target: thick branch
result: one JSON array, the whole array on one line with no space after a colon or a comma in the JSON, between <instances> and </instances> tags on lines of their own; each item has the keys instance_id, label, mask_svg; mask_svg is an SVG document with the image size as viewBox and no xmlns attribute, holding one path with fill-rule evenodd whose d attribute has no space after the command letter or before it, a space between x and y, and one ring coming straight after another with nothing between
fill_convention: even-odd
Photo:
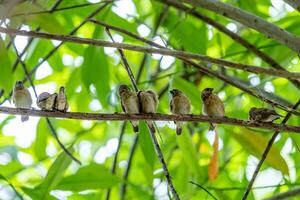
<instances>
[{"instance_id":1,"label":"thick branch","mask_svg":"<svg viewBox=\"0 0 300 200\"><path fill-rule=\"evenodd\" d=\"M268 198L264 200L283 200L283 199L295 197L300 195L300 188L298 187L285 192L277 194L269 198Z\"/></svg>"},{"instance_id":2,"label":"thick branch","mask_svg":"<svg viewBox=\"0 0 300 200\"><path fill-rule=\"evenodd\" d=\"M201 115L178 115L156 114L121 114L117 113L113 114L88 113L76 112L60 112L56 111L54 112L50 111L46 111L27 109L16 108L4 107L0 107L0 113L14 115L24 115L44 117L52 117L68 119L92 120L103 121L108 121L106 120L115 121L119 121L142 120L167 121L180 121L199 122L203 122L219 124L223 124L241 126L246 127L261 128L270 130L291 132L300 133L300 126L295 126L283 125L271 123L262 123L250 121L246 121L238 119L225 117L226 118L212 118L207 116Z\"/></svg>"},{"instance_id":3,"label":"thick branch","mask_svg":"<svg viewBox=\"0 0 300 200\"><path fill-rule=\"evenodd\" d=\"M183 0L184 2L191 3L192 5L207 9L232 19L258 31L264 34L268 37L270 37L282 44L288 47L298 53L300 53L300 38L271 23L270 23L259 17L253 14L228 4L215 0Z\"/></svg>"},{"instance_id":4,"label":"thick branch","mask_svg":"<svg viewBox=\"0 0 300 200\"><path fill-rule=\"evenodd\" d=\"M284 1L296 10L298 10L300 13L300 0L284 0Z\"/></svg>"},{"instance_id":5,"label":"thick branch","mask_svg":"<svg viewBox=\"0 0 300 200\"><path fill-rule=\"evenodd\" d=\"M300 73L294 73L281 70L267 69L255 66L237 63L220 59L213 58L208 56L192 53L167 49L159 49L148 47L127 44L114 42L110 42L102 40L74 37L75 36L52 34L33 31L27 31L14 29L4 28L0 27L0 32L9 34L14 35L19 35L31 37L50 39L66 42L72 42L80 44L86 44L98 46L118 48L119 49L124 49L141 52L148 53L155 53L164 55L173 56L179 58L193 59L215 64L229 67L246 71L258 74L264 74L276 76L281 77L291 78L295 78L300 79Z\"/></svg>"}]
</instances>

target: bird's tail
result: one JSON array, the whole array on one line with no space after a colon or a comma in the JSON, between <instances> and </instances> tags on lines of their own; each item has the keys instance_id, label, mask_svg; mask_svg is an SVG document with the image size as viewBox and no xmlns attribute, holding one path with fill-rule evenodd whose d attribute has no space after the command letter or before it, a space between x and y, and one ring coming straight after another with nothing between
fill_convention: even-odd
<instances>
[{"instance_id":1,"label":"bird's tail","mask_svg":"<svg viewBox=\"0 0 300 200\"><path fill-rule=\"evenodd\" d=\"M176 128L176 133L177 135L181 135L182 131L182 122L178 122L177 120L176 125L177 125Z\"/></svg>"},{"instance_id":2,"label":"bird's tail","mask_svg":"<svg viewBox=\"0 0 300 200\"><path fill-rule=\"evenodd\" d=\"M155 133L155 129L154 125L152 121L146 121L148 125L150 130L151 130L152 133Z\"/></svg>"},{"instance_id":3,"label":"bird's tail","mask_svg":"<svg viewBox=\"0 0 300 200\"><path fill-rule=\"evenodd\" d=\"M21 117L21 121L24 122L28 120L29 120L29 116L27 115L22 115Z\"/></svg>"},{"instance_id":4,"label":"bird's tail","mask_svg":"<svg viewBox=\"0 0 300 200\"><path fill-rule=\"evenodd\" d=\"M131 121L132 126L135 133L138 133L139 132L139 128L138 125L139 125L138 121Z\"/></svg>"},{"instance_id":5,"label":"bird's tail","mask_svg":"<svg viewBox=\"0 0 300 200\"><path fill-rule=\"evenodd\" d=\"M212 123L210 123L210 127L209 130L212 131L214 130L216 126Z\"/></svg>"}]
</instances>

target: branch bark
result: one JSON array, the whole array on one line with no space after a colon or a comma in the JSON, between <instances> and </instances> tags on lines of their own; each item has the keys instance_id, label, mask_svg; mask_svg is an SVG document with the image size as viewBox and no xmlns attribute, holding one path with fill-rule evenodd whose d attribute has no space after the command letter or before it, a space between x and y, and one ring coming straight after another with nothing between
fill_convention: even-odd
<instances>
[{"instance_id":1,"label":"branch bark","mask_svg":"<svg viewBox=\"0 0 300 200\"><path fill-rule=\"evenodd\" d=\"M296 10L300 12L300 0L284 0L284 1Z\"/></svg>"},{"instance_id":2,"label":"branch bark","mask_svg":"<svg viewBox=\"0 0 300 200\"><path fill-rule=\"evenodd\" d=\"M266 200L282 200L288 198L292 198L293 196L293 198L300 195L300 187L296 187L298 188L294 188L285 192L277 194L269 198L265 199Z\"/></svg>"},{"instance_id":3,"label":"branch bark","mask_svg":"<svg viewBox=\"0 0 300 200\"><path fill-rule=\"evenodd\" d=\"M102 40L74 37L75 36L52 34L33 31L27 31L0 27L0 32L5 33L12 35L19 35L31 37L41 38L48 39L52 39L65 42L72 42L80 44L86 44L98 46L118 48L119 49L124 49L141 52L148 53L155 53L164 55L173 56L179 58L193 59L215 64L229 67L246 71L258 74L264 74L282 77L300 79L300 73L294 73L281 70L267 69L255 66L237 63L220 59L213 58L208 56L188 52L172 50L168 49L159 49L148 47L127 44L114 42L110 42Z\"/></svg>"},{"instance_id":4,"label":"branch bark","mask_svg":"<svg viewBox=\"0 0 300 200\"><path fill-rule=\"evenodd\" d=\"M180 115L154 114L123 114L115 113L116 114L97 113L70 112L48 111L37 110L17 108L4 107L0 107L0 113L4 114L17 115L25 115L41 117L63 118L66 119L91 120L102 121L119 121L142 120L165 121L179 121L198 122L202 122L219 124L223 124L247 127L259 128L278 131L282 131L300 133L300 126L280 125L280 124L249 121L242 120L234 118L230 118L226 117L222 118L210 117L202 115Z\"/></svg>"},{"instance_id":5,"label":"branch bark","mask_svg":"<svg viewBox=\"0 0 300 200\"><path fill-rule=\"evenodd\" d=\"M256 30L261 33L262 33L268 37L270 37L294 51L298 54L300 53L300 38L281 28L273 24L268 22L261 18L253 14L228 4L215 0L183 0L183 2L186 2L198 7L204 8L234 20L251 28Z\"/></svg>"}]
</instances>

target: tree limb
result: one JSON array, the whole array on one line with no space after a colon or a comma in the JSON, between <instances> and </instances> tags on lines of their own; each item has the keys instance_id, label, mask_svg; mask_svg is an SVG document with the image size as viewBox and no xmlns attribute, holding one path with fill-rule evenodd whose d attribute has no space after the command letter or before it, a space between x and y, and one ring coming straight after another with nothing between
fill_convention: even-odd
<instances>
[{"instance_id":1,"label":"tree limb","mask_svg":"<svg viewBox=\"0 0 300 200\"><path fill-rule=\"evenodd\" d=\"M300 133L300 126L294 126L271 123L267 123L241 120L234 118L225 117L221 118L214 117L214 118L202 115L192 115L194 114L186 115L180 115L154 114L122 114L116 113L112 114L100 113L69 112L47 111L27 109L20 108L0 107L0 113L4 114L17 115L25 115L41 117L63 118L66 119L91 120L102 121L119 121L142 120L165 121L179 121L198 122L202 122L219 124L223 124L239 126L248 127L259 128L278 131L282 131Z\"/></svg>"},{"instance_id":2,"label":"tree limb","mask_svg":"<svg viewBox=\"0 0 300 200\"><path fill-rule=\"evenodd\" d=\"M295 197L300 195L300 187L296 187L298 188L294 188L285 192L277 194L269 198L264 199L267 200L282 200L288 198L293 198L291 197L295 198Z\"/></svg>"},{"instance_id":3,"label":"tree limb","mask_svg":"<svg viewBox=\"0 0 300 200\"><path fill-rule=\"evenodd\" d=\"M300 0L284 0L284 1L296 10L300 12Z\"/></svg>"},{"instance_id":4,"label":"tree limb","mask_svg":"<svg viewBox=\"0 0 300 200\"><path fill-rule=\"evenodd\" d=\"M232 19L258 31L258 32L262 33L268 37L270 37L294 51L298 54L300 53L300 38L281 28L273 24L266 21L260 17L236 7L216 0L183 0L183 2L190 3L195 6L207 9L219 14Z\"/></svg>"},{"instance_id":5,"label":"tree limb","mask_svg":"<svg viewBox=\"0 0 300 200\"><path fill-rule=\"evenodd\" d=\"M41 38L48 39L52 39L65 42L72 42L80 44L86 44L98 46L118 48L119 49L124 49L141 52L148 53L155 53L164 55L173 56L179 58L193 59L215 64L229 67L246 71L258 74L264 74L282 77L300 79L300 73L294 73L286 71L280 70L271 69L267 69L255 66L237 63L221 59L218 59L203 55L188 52L172 50L168 49L159 49L148 47L127 44L114 42L110 42L102 40L74 37L75 36L53 34L33 31L27 31L0 27L0 32L9 34L14 35L19 35L31 37Z\"/></svg>"}]
</instances>

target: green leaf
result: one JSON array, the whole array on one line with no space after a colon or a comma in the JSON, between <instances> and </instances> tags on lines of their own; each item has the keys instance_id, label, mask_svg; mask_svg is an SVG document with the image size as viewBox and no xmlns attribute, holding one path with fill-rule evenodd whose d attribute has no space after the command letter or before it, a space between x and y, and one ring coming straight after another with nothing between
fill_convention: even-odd
<instances>
[{"instance_id":1,"label":"green leaf","mask_svg":"<svg viewBox=\"0 0 300 200\"><path fill-rule=\"evenodd\" d=\"M49 194L51 190L55 188L55 187L59 182L62 178L65 171L71 162L72 161L70 157L64 152L62 152L57 158L48 171L48 172L42 183L35 189L38 191L40 199L48 199L50 198ZM72 152L72 149L69 148L70 152Z\"/></svg>"},{"instance_id":2,"label":"green leaf","mask_svg":"<svg viewBox=\"0 0 300 200\"><path fill-rule=\"evenodd\" d=\"M153 146L151 137L147 126L145 122L141 122L139 126L140 130L139 135L139 144L145 159L148 164L152 170L154 169L154 165L156 160L156 154Z\"/></svg>"},{"instance_id":3,"label":"green leaf","mask_svg":"<svg viewBox=\"0 0 300 200\"><path fill-rule=\"evenodd\" d=\"M80 191L94 189L105 189L110 188L118 184L121 180L118 176L114 175L107 169L104 166L93 163L89 165L81 168L74 174L64 178L58 184L58 185L54 188L63 190Z\"/></svg>"},{"instance_id":4,"label":"green leaf","mask_svg":"<svg viewBox=\"0 0 300 200\"><path fill-rule=\"evenodd\" d=\"M192 172L198 177L201 175L200 168L196 151L192 142L191 137L186 131L182 131L184 132L179 136L177 138L178 145L182 153L182 158L183 160Z\"/></svg>"},{"instance_id":5,"label":"green leaf","mask_svg":"<svg viewBox=\"0 0 300 200\"><path fill-rule=\"evenodd\" d=\"M36 138L33 146L35 154L39 160L44 158L46 157L46 153L47 139L48 135L51 135L51 133L45 119L41 118L38 123L37 128L36 134Z\"/></svg>"},{"instance_id":6,"label":"green leaf","mask_svg":"<svg viewBox=\"0 0 300 200\"><path fill-rule=\"evenodd\" d=\"M11 65L12 67L9 57L8 52L3 41L1 37L0 38L0 64L1 74L0 83L0 87L2 87L6 93L10 92L11 88L12 90L13 82L13 78L12 70Z\"/></svg>"},{"instance_id":7,"label":"green leaf","mask_svg":"<svg viewBox=\"0 0 300 200\"><path fill-rule=\"evenodd\" d=\"M109 92L110 91L109 80L109 65L105 54L103 48L92 46L90 46L86 49L84 57L84 62L81 68L81 77L84 84L88 91L89 91L90 85L93 84L96 88L98 100L99 98L103 107L107 107L108 105L107 100L107 96L106 96ZM94 34L94 38L96 38L99 34L100 33L98 28L96 28Z\"/></svg>"},{"instance_id":8,"label":"green leaf","mask_svg":"<svg viewBox=\"0 0 300 200\"><path fill-rule=\"evenodd\" d=\"M240 134L238 134L233 132L231 133L234 138L242 145L245 150L256 157L260 160L263 153L268 143L268 139L259 134L250 131L245 129L241 129L244 131ZM289 170L286 162L281 155L279 150L276 147L272 146L270 151L266 159L266 163L270 165L272 167L280 171L284 174L287 175L289 174Z\"/></svg>"}]
</instances>

